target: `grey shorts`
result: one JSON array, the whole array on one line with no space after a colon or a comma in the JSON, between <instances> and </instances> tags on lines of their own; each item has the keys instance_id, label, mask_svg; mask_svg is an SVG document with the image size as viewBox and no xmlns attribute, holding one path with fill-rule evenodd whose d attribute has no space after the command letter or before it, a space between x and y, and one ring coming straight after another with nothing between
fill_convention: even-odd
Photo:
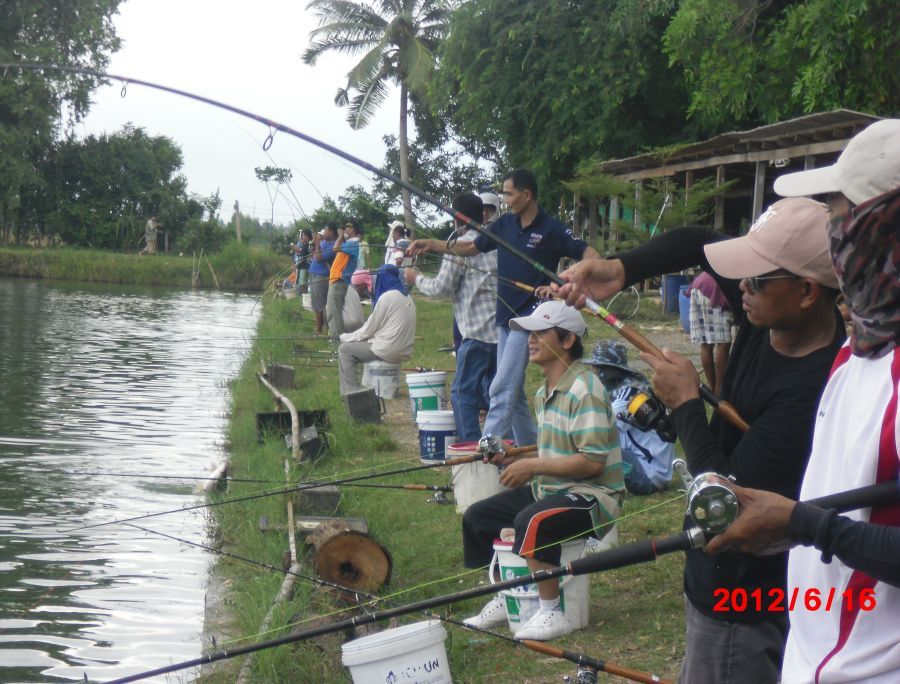
<instances>
[{"instance_id":1,"label":"grey shorts","mask_svg":"<svg viewBox=\"0 0 900 684\"><path fill-rule=\"evenodd\" d=\"M310 274L310 285L309 285L311 300L311 307L314 312L321 313L325 311L326 307L328 289L329 281L328 276L323 276Z\"/></svg>"}]
</instances>

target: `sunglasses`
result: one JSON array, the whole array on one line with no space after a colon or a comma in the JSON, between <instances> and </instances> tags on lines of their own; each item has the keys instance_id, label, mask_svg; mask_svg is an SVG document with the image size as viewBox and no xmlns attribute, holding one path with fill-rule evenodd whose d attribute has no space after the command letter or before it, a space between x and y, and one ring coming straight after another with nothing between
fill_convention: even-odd
<instances>
[{"instance_id":1,"label":"sunglasses","mask_svg":"<svg viewBox=\"0 0 900 684\"><path fill-rule=\"evenodd\" d=\"M797 278L798 276L791 274L781 274L783 275L761 276L757 276L749 277L746 279L751 290L755 293L760 293L765 284L764 281L787 278Z\"/></svg>"}]
</instances>

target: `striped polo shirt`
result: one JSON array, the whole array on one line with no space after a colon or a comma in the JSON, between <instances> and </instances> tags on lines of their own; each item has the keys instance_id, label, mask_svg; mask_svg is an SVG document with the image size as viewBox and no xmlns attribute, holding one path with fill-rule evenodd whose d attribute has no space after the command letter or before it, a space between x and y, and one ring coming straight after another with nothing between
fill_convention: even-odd
<instances>
[{"instance_id":1,"label":"striped polo shirt","mask_svg":"<svg viewBox=\"0 0 900 684\"><path fill-rule=\"evenodd\" d=\"M538 475L532 481L533 496L538 500L552 495L572 493L595 497L600 506L601 522L607 522L619 515L625 490L623 465L615 421L605 389L599 379L580 363L575 362L564 373L548 397L546 382L539 388L535 395L536 413L538 425L538 458L559 458L578 454L604 465L602 473L596 478L576 480L564 480L546 475Z\"/></svg>"}]
</instances>

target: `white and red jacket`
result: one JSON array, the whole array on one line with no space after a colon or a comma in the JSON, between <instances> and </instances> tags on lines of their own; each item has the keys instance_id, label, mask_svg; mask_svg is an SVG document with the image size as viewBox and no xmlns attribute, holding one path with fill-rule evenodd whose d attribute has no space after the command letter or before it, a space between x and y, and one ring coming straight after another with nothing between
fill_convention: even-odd
<instances>
[{"instance_id":1,"label":"white and red jacket","mask_svg":"<svg viewBox=\"0 0 900 684\"><path fill-rule=\"evenodd\" d=\"M790 552L788 574L788 597L796 590L802 598L808 590L817 590L823 603L811 606L798 599L790 615L791 625L782 673L782 684L862 682L886 684L900 683L900 590L844 565L835 557L831 563L823 563L818 549L800 546ZM837 357L817 412L812 452L802 486L801 501L811 499L900 477L898 390L900 386L900 348L879 359L854 357L846 345ZM900 527L900 505L854 511L846 514L850 519ZM863 589L873 593L874 608L862 611L860 606ZM835 597L829 611L824 608L829 593Z\"/></svg>"}]
</instances>

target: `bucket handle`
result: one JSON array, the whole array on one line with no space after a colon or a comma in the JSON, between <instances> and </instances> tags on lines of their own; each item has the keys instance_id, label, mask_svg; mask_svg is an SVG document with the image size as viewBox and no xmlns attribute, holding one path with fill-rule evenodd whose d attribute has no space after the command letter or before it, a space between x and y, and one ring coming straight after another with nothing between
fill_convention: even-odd
<instances>
[{"instance_id":1,"label":"bucket handle","mask_svg":"<svg viewBox=\"0 0 900 684\"><path fill-rule=\"evenodd\" d=\"M489 580L490 584L496 584L497 582L494 578L495 572L498 562L498 554L495 550L488 568Z\"/></svg>"}]
</instances>

